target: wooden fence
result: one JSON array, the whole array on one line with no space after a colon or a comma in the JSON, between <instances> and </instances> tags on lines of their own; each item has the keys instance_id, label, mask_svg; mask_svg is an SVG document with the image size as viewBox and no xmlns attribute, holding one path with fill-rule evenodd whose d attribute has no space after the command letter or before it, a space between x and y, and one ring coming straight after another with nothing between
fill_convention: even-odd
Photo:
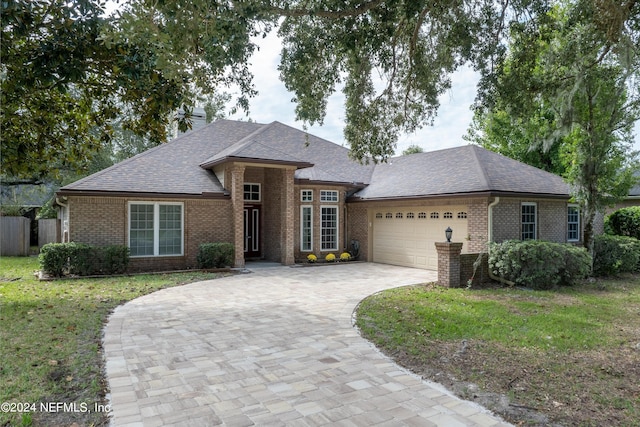
<instances>
[{"instance_id":1,"label":"wooden fence","mask_svg":"<svg viewBox=\"0 0 640 427\"><path fill-rule=\"evenodd\" d=\"M56 219L39 219L38 222L38 247L40 248L48 243L57 243L61 241L60 239L61 233L60 220Z\"/></svg>"},{"instance_id":2,"label":"wooden fence","mask_svg":"<svg viewBox=\"0 0 640 427\"><path fill-rule=\"evenodd\" d=\"M0 219L0 256L28 256L30 252L30 219L23 217L10 217L2 216Z\"/></svg>"}]
</instances>

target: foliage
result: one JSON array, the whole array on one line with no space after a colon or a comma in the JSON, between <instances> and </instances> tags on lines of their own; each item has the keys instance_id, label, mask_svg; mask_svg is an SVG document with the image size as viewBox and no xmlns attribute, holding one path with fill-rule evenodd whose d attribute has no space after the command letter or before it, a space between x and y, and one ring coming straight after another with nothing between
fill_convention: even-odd
<instances>
[{"instance_id":1,"label":"foliage","mask_svg":"<svg viewBox=\"0 0 640 427\"><path fill-rule=\"evenodd\" d=\"M605 229L609 234L633 237L640 240L640 206L633 206L620 209L607 216L605 220Z\"/></svg>"},{"instance_id":2,"label":"foliage","mask_svg":"<svg viewBox=\"0 0 640 427\"><path fill-rule=\"evenodd\" d=\"M510 27L506 54L501 59L493 76L492 89L483 93L476 123L480 128L485 145L510 150L524 161L532 160L526 147L533 151L550 150L551 165L556 171L562 171L571 185L575 200L581 205L584 216L584 246L592 250L593 225L596 213L626 196L634 181L633 172L637 167L637 154L631 150L633 123L640 118L640 56L637 49L640 33L638 5L617 6L610 2L572 1L568 0L551 4L550 8L529 20L515 23ZM553 151L559 143L559 152Z\"/></svg>"},{"instance_id":3,"label":"foliage","mask_svg":"<svg viewBox=\"0 0 640 427\"><path fill-rule=\"evenodd\" d=\"M362 335L402 366L428 379L440 381L445 377L456 378L457 382L448 382L446 386L460 397L487 405L487 401L476 400L478 395L492 394L509 397L511 404L506 406L503 400L489 407L514 425L574 425L589 426L612 425L635 426L640 415L637 398L638 358L635 347L640 326L640 277L634 276L619 280L599 280L578 286L560 288L555 291L533 291L516 288L495 288L479 290L455 289L425 284L386 290L366 298L356 309L356 323ZM520 404L536 408L535 419L527 420L520 411L516 414L508 409ZM548 415L549 419L541 422L540 414Z\"/></svg>"},{"instance_id":4,"label":"foliage","mask_svg":"<svg viewBox=\"0 0 640 427\"><path fill-rule=\"evenodd\" d=\"M351 254L347 252L343 252L342 254L341 252L339 259L343 262L350 261L351 259Z\"/></svg>"},{"instance_id":5,"label":"foliage","mask_svg":"<svg viewBox=\"0 0 640 427\"><path fill-rule=\"evenodd\" d=\"M550 289L558 285L570 285L584 278L589 274L591 265L591 256L583 249L571 245L533 240L527 241L511 240L500 243L492 243L489 255L489 268L498 276L510 280L518 285L538 289Z\"/></svg>"},{"instance_id":6,"label":"foliage","mask_svg":"<svg viewBox=\"0 0 640 427\"><path fill-rule=\"evenodd\" d=\"M626 272L634 272L639 271L640 265L640 241L632 237L605 235L597 235L594 240L594 253L593 268L595 276L608 276Z\"/></svg>"},{"instance_id":7,"label":"foliage","mask_svg":"<svg viewBox=\"0 0 640 427\"><path fill-rule=\"evenodd\" d=\"M43 246L40 251L39 260L42 271L46 274L57 277L61 277L65 275L72 275L85 276L101 274L107 275L123 273L127 269L129 262L129 247L117 245L98 247L72 242L70 243L50 243Z\"/></svg>"},{"instance_id":8,"label":"foliage","mask_svg":"<svg viewBox=\"0 0 640 427\"><path fill-rule=\"evenodd\" d=\"M317 256L314 254L311 254L307 255L307 260L309 263L313 263L317 262Z\"/></svg>"},{"instance_id":9,"label":"foliage","mask_svg":"<svg viewBox=\"0 0 640 427\"><path fill-rule=\"evenodd\" d=\"M420 153L424 152L423 148L418 145L413 144L415 145L411 145L404 150L403 149L402 155L407 155Z\"/></svg>"},{"instance_id":10,"label":"foliage","mask_svg":"<svg viewBox=\"0 0 640 427\"><path fill-rule=\"evenodd\" d=\"M234 260L235 248L233 244L224 242L219 242L215 243L205 243L200 245L197 256L198 267L203 269L218 268L222 268L230 266L233 266Z\"/></svg>"},{"instance_id":11,"label":"foliage","mask_svg":"<svg viewBox=\"0 0 640 427\"><path fill-rule=\"evenodd\" d=\"M60 402L85 402L92 408L95 403L105 403L104 355L101 349L104 325L115 308L126 302L161 289L198 281L215 279L223 276L219 274L198 272L167 274L152 274L112 277L64 279L47 282L37 280L32 273L39 268L36 257L0 257L0 293L2 297L0 315L0 358L2 365L0 372L0 402L40 402L44 399ZM69 414L59 411L33 413L33 425L53 426L71 424ZM73 423L84 426L108 425L108 413L88 411L73 414ZM0 413L0 426L21 426L21 413Z\"/></svg>"},{"instance_id":12,"label":"foliage","mask_svg":"<svg viewBox=\"0 0 640 427\"><path fill-rule=\"evenodd\" d=\"M56 219L58 214L56 209L54 206L55 196L53 196L44 204L38 212L36 219Z\"/></svg>"},{"instance_id":13,"label":"foliage","mask_svg":"<svg viewBox=\"0 0 640 427\"><path fill-rule=\"evenodd\" d=\"M332 253L330 253L325 256L325 261L330 262L334 262L336 260L336 256Z\"/></svg>"}]
</instances>

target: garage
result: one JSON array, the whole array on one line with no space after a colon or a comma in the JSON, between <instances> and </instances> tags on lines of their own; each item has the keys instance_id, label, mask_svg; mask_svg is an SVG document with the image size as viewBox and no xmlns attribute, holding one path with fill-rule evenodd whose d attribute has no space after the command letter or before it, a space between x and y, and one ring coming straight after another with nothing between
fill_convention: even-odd
<instances>
[{"instance_id":1,"label":"garage","mask_svg":"<svg viewBox=\"0 0 640 427\"><path fill-rule=\"evenodd\" d=\"M373 262L433 270L437 270L437 254L434 243L445 241L445 229L450 226L453 231L452 241L465 243L461 252L466 253L467 241L467 206L411 207L377 208L372 210L373 244Z\"/></svg>"}]
</instances>

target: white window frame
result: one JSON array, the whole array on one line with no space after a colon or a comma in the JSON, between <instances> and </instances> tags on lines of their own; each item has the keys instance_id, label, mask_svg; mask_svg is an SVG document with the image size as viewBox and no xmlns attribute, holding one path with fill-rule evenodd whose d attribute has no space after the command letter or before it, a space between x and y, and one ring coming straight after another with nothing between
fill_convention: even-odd
<instances>
[{"instance_id":1,"label":"white window frame","mask_svg":"<svg viewBox=\"0 0 640 427\"><path fill-rule=\"evenodd\" d=\"M339 195L337 190L320 190L320 201L323 202L338 202L339 200Z\"/></svg>"},{"instance_id":2,"label":"white window frame","mask_svg":"<svg viewBox=\"0 0 640 427\"><path fill-rule=\"evenodd\" d=\"M313 205L302 205L300 208L300 248L301 252L313 252ZM305 210L309 210L309 234L310 238L308 250L305 246L305 239L304 241L305 234Z\"/></svg>"},{"instance_id":3,"label":"white window frame","mask_svg":"<svg viewBox=\"0 0 640 427\"><path fill-rule=\"evenodd\" d=\"M538 231L537 227L538 223L538 216L537 203L533 202L522 202L520 212L520 225L521 223L520 232L520 239L524 241L525 240L537 240ZM534 208L533 217L534 215L534 222L525 222L523 219L524 214L523 209L525 206ZM525 225L530 225L533 224L533 238L525 238L525 231L524 229ZM528 230L527 233L531 233Z\"/></svg>"},{"instance_id":4,"label":"white window frame","mask_svg":"<svg viewBox=\"0 0 640 427\"><path fill-rule=\"evenodd\" d=\"M162 202L140 201L128 201L128 235L127 246L131 248L131 209L133 205L150 205L154 206L153 217L153 254L137 255L132 255L131 258L160 257L169 257L184 256L184 219L185 215L183 202ZM160 254L160 206L180 206L181 210L180 227L180 235L181 239L180 246L180 253L168 254Z\"/></svg>"},{"instance_id":5,"label":"white window frame","mask_svg":"<svg viewBox=\"0 0 640 427\"><path fill-rule=\"evenodd\" d=\"M569 204L567 207L567 242L579 242L581 237L581 220L580 209L579 205L575 204ZM570 210L575 208L577 217L577 221L570 221L570 214L571 216ZM578 235L574 238L571 238L571 234L570 225L575 223L576 227L575 233Z\"/></svg>"},{"instance_id":6,"label":"white window frame","mask_svg":"<svg viewBox=\"0 0 640 427\"><path fill-rule=\"evenodd\" d=\"M300 198L301 202L313 202L313 190L311 189L302 189L301 192Z\"/></svg>"},{"instance_id":7,"label":"white window frame","mask_svg":"<svg viewBox=\"0 0 640 427\"><path fill-rule=\"evenodd\" d=\"M339 230L340 226L339 217L339 211L338 206L334 205L321 205L320 208L320 240L321 238L320 246L321 244L320 251L337 251L339 242ZM335 214L335 227L324 227L323 209L330 209L334 210ZM333 243L334 245L330 247L325 246L325 238L324 232L328 229L335 229L335 238Z\"/></svg>"},{"instance_id":8,"label":"white window frame","mask_svg":"<svg viewBox=\"0 0 640 427\"><path fill-rule=\"evenodd\" d=\"M262 194L261 185L260 183L244 182L243 186L243 200L246 202L252 202L254 203L261 202L261 198ZM258 199L249 199L245 198L245 194L247 193L244 188L245 185L253 186L257 186L258 188ZM251 190L250 189L249 194L253 194L255 193Z\"/></svg>"}]
</instances>

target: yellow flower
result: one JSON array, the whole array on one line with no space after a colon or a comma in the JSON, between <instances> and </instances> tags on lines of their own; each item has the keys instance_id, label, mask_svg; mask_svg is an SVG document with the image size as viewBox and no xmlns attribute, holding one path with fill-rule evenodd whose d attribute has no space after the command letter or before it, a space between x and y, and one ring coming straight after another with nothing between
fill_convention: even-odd
<instances>
[{"instance_id":1,"label":"yellow flower","mask_svg":"<svg viewBox=\"0 0 640 427\"><path fill-rule=\"evenodd\" d=\"M315 263L317 261L317 257L313 254L309 254L307 257L308 262L311 263Z\"/></svg>"},{"instance_id":2,"label":"yellow flower","mask_svg":"<svg viewBox=\"0 0 640 427\"><path fill-rule=\"evenodd\" d=\"M334 254L332 253L330 253L326 255L325 259L327 262L331 262L335 261L336 258Z\"/></svg>"},{"instance_id":3,"label":"yellow flower","mask_svg":"<svg viewBox=\"0 0 640 427\"><path fill-rule=\"evenodd\" d=\"M346 252L342 252L340 256L340 261L348 261L352 258L351 257L350 253Z\"/></svg>"}]
</instances>

